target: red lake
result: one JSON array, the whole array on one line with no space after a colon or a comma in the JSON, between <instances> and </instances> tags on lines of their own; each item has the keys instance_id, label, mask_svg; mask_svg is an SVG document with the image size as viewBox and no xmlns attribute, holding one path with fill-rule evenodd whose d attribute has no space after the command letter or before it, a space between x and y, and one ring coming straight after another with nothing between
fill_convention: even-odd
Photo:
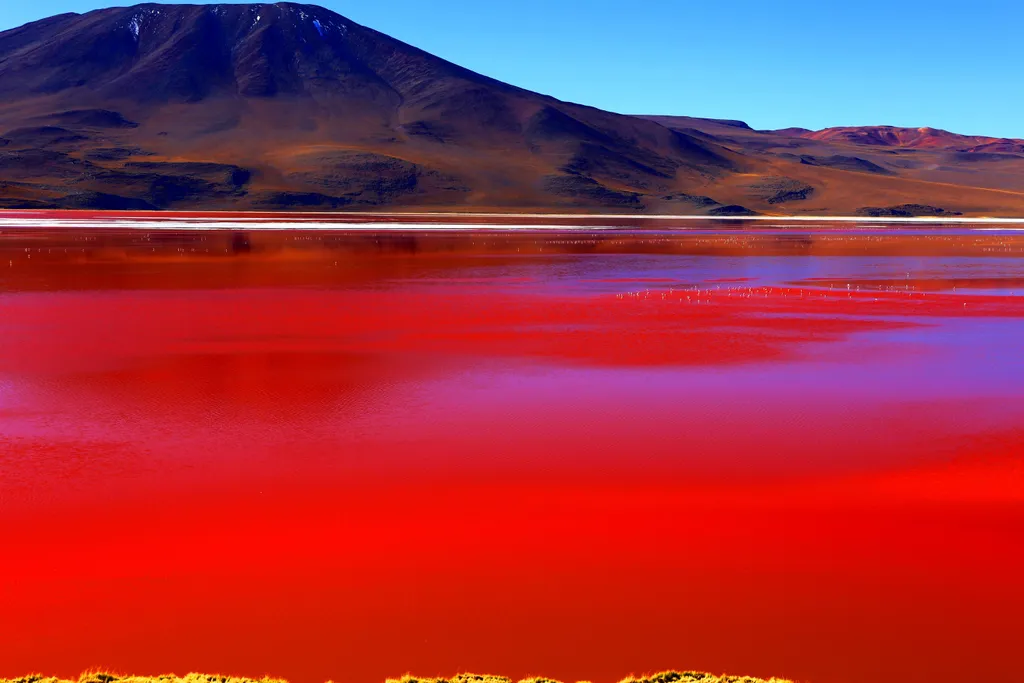
<instances>
[{"instance_id":1,"label":"red lake","mask_svg":"<svg viewBox=\"0 0 1024 683\"><path fill-rule=\"evenodd\" d=\"M42 672L70 677L93 667L140 674L195 671L284 676L295 683L380 683L387 675L474 672L610 683L627 674L675 668L831 683L1022 680L1024 591L1024 231L996 226L691 223L617 228L413 226L278 230L270 223L195 230L157 225L20 225L10 217L0 229L0 677Z\"/></svg>"}]
</instances>

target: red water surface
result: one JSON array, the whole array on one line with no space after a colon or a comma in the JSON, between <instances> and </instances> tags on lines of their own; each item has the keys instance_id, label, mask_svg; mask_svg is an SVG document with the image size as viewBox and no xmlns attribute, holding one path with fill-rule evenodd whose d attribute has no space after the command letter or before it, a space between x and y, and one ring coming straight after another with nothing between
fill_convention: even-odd
<instances>
[{"instance_id":1,"label":"red water surface","mask_svg":"<svg viewBox=\"0 0 1024 683\"><path fill-rule=\"evenodd\" d=\"M69 676L94 667L137 673L201 671L371 683L408 671L428 675L473 671L611 682L627 674L671 668L782 676L822 683L1021 680L1024 633L1024 298L991 289L1021 276L1019 257L982 260L969 245L942 258L895 243L885 261L748 248L709 254L707 245L681 239L650 259L635 259L639 242L585 255L552 237L487 245L369 249L373 235L298 250L288 237L210 237L217 246L197 255L195 236L139 237L113 232L80 251L73 232L0 238L0 436L0 677L35 671ZM932 285L962 275L986 282L985 294Z\"/></svg>"}]
</instances>

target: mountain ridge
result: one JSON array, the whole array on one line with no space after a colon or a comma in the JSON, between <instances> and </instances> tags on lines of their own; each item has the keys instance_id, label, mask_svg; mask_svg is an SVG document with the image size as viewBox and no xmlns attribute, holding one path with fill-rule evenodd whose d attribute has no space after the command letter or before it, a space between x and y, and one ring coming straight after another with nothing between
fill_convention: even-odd
<instances>
[{"instance_id":1,"label":"mountain ridge","mask_svg":"<svg viewBox=\"0 0 1024 683\"><path fill-rule=\"evenodd\" d=\"M1024 215L1024 144L1011 140L938 132L914 136L896 128L756 131L741 121L675 116L630 116L556 99L479 74L317 6L294 3L236 5L148 4L55 16L0 33L0 208L304 209L414 209L663 213L851 213L863 209L916 206L963 214Z\"/></svg>"}]
</instances>

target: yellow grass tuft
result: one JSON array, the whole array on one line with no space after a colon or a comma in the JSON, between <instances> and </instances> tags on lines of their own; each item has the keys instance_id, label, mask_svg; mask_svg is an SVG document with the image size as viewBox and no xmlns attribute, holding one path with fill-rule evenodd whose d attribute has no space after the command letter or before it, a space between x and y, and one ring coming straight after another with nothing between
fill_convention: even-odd
<instances>
[{"instance_id":1,"label":"yellow grass tuft","mask_svg":"<svg viewBox=\"0 0 1024 683\"><path fill-rule=\"evenodd\" d=\"M260 679L191 673L184 676L170 674L158 676L123 676L100 671L85 672L76 680L63 679L38 675L32 675L11 679L0 679L0 683L289 683L283 679L265 677ZM641 677L627 677L618 683L794 683L788 680L778 678L762 679L745 676L718 676L706 673L668 671ZM418 677L407 674L399 678L388 678L385 683L513 683L509 677L465 673L446 678ZM517 683L562 683L557 680L541 677L528 677ZM588 681L580 681L576 683L591 683Z\"/></svg>"},{"instance_id":2,"label":"yellow grass tuft","mask_svg":"<svg viewBox=\"0 0 1024 683\"><path fill-rule=\"evenodd\" d=\"M716 676L712 674L697 672L685 672L668 671L638 678L630 677L623 679L619 683L794 683L790 680L772 677L768 680L746 676L732 676L726 675Z\"/></svg>"}]
</instances>

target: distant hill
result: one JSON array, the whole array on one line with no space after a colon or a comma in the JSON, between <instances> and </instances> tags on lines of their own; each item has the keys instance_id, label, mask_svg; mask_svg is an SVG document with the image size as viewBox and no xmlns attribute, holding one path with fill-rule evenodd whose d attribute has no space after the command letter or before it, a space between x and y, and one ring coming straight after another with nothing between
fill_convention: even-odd
<instances>
[{"instance_id":1,"label":"distant hill","mask_svg":"<svg viewBox=\"0 0 1024 683\"><path fill-rule=\"evenodd\" d=\"M921 149L940 149L960 151L972 151L997 147L1019 151L1024 150L1024 140L1003 139L990 137L961 135L938 129L925 127L919 128L911 128L887 126L866 126L862 127L836 127L800 133L800 137L821 141L863 145Z\"/></svg>"},{"instance_id":2,"label":"distant hill","mask_svg":"<svg viewBox=\"0 0 1024 683\"><path fill-rule=\"evenodd\" d=\"M930 129L868 128L759 132L739 121L662 116L628 116L561 101L474 73L317 6L282 3L270 5L145 5L60 15L0 33L0 208L209 209L401 209L695 213L739 215L754 213L850 214L862 208L925 206L963 214L1024 215L1024 141L959 136Z\"/></svg>"}]
</instances>

